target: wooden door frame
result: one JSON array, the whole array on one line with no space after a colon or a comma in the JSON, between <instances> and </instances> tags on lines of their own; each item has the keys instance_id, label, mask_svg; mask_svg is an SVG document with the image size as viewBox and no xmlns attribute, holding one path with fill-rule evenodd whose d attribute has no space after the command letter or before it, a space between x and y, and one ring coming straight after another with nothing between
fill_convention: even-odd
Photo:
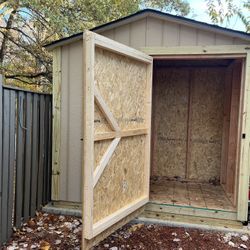
<instances>
[{"instance_id":1,"label":"wooden door frame","mask_svg":"<svg viewBox=\"0 0 250 250\"><path fill-rule=\"evenodd\" d=\"M196 46L164 47L147 47L141 48L141 50L154 58L159 60L164 59L184 60L213 59L235 59L239 58L243 60L242 67L242 73L240 97L240 105L238 121L239 126L238 137L240 142L238 150L238 165L237 163L238 170L237 215L237 220L242 221L247 221L249 179L249 153L250 133L246 133L250 130L250 45L226 45L224 46ZM244 139L242 135L246 137Z\"/></svg>"},{"instance_id":2,"label":"wooden door frame","mask_svg":"<svg viewBox=\"0 0 250 250\"><path fill-rule=\"evenodd\" d=\"M131 48L89 31L85 31L83 37L83 123L83 143L82 166L82 183L83 218L89 218L83 222L83 240L86 239L90 240L97 236L104 231L148 202L149 198L150 157L151 121L151 96L152 74L152 58L145 54L137 50ZM133 129L121 131L111 112L109 110L101 96L95 88L94 79L95 71L94 73L95 50L96 47L104 49L136 60L147 64L146 68L147 76L147 86L145 102L146 112L146 124L145 128L139 129ZM145 187L142 188L145 190L145 195L132 203L126 205L114 213L93 224L93 209L94 201L93 196L94 194L93 189L106 165L108 159L119 142L120 138L135 135L146 135L146 140L145 151L147 156L145 160ZM113 131L101 134L94 135L94 104L96 103L108 122ZM105 139L114 139L109 147L95 171L93 171L94 161L94 141L104 140Z\"/></svg>"}]
</instances>

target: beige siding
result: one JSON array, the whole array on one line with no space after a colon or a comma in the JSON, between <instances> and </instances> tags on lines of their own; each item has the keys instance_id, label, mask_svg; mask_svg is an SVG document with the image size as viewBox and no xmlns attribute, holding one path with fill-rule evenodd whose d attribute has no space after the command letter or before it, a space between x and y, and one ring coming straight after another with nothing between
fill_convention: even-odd
<instances>
[{"instance_id":1,"label":"beige siding","mask_svg":"<svg viewBox=\"0 0 250 250\"><path fill-rule=\"evenodd\" d=\"M223 36L225 35L216 34L215 44L218 45L232 45L233 43L233 38L231 37Z\"/></svg>"},{"instance_id":2,"label":"beige siding","mask_svg":"<svg viewBox=\"0 0 250 250\"><path fill-rule=\"evenodd\" d=\"M181 25L180 28L180 38L179 45L182 46L193 46L197 45L197 30L193 28L188 27L183 25Z\"/></svg>"},{"instance_id":3,"label":"beige siding","mask_svg":"<svg viewBox=\"0 0 250 250\"><path fill-rule=\"evenodd\" d=\"M62 48L62 80L61 103L61 141L60 184L60 195L58 199L77 202L81 201L81 146L82 108L82 41L71 44Z\"/></svg>"},{"instance_id":4,"label":"beige siding","mask_svg":"<svg viewBox=\"0 0 250 250\"><path fill-rule=\"evenodd\" d=\"M236 38L233 39L233 44L237 45L244 44L250 44L248 43L250 42L246 43L246 41Z\"/></svg>"},{"instance_id":5,"label":"beige siding","mask_svg":"<svg viewBox=\"0 0 250 250\"><path fill-rule=\"evenodd\" d=\"M168 22L164 22L163 37L163 46L174 46L179 45L180 37L180 25L174 23L171 25L170 26Z\"/></svg>"},{"instance_id":6,"label":"beige siding","mask_svg":"<svg viewBox=\"0 0 250 250\"><path fill-rule=\"evenodd\" d=\"M161 20L150 17L148 17L147 20L146 38L146 46L158 46L156 47L162 46L163 28L164 30L163 21Z\"/></svg>"},{"instance_id":7,"label":"beige siding","mask_svg":"<svg viewBox=\"0 0 250 250\"><path fill-rule=\"evenodd\" d=\"M146 28L147 24L146 19L144 19L131 23L130 28L130 42L129 44L125 44L134 48L146 47L146 40L145 42L146 36Z\"/></svg>"},{"instance_id":8,"label":"beige siding","mask_svg":"<svg viewBox=\"0 0 250 250\"><path fill-rule=\"evenodd\" d=\"M197 32L197 45L215 45L215 38L217 36L213 33L205 31L199 30Z\"/></svg>"},{"instance_id":9,"label":"beige siding","mask_svg":"<svg viewBox=\"0 0 250 250\"><path fill-rule=\"evenodd\" d=\"M185 46L208 45L219 45L242 44L246 44L247 42L243 40L229 36L219 34L215 32L211 32L181 24L176 23L164 20L149 16L137 21L106 31L99 33L105 36L125 44L134 48L139 49L142 47L148 47L171 46Z\"/></svg>"},{"instance_id":10,"label":"beige siding","mask_svg":"<svg viewBox=\"0 0 250 250\"><path fill-rule=\"evenodd\" d=\"M115 32L115 29L110 29L112 30L108 30L104 32L103 33L102 35L107 37L111 39L115 39L115 34L114 36Z\"/></svg>"},{"instance_id":11,"label":"beige siding","mask_svg":"<svg viewBox=\"0 0 250 250\"><path fill-rule=\"evenodd\" d=\"M130 44L130 25L128 24L126 25L125 25L119 28L115 29L115 30L114 33L115 31L114 39L119 42L125 44Z\"/></svg>"}]
</instances>

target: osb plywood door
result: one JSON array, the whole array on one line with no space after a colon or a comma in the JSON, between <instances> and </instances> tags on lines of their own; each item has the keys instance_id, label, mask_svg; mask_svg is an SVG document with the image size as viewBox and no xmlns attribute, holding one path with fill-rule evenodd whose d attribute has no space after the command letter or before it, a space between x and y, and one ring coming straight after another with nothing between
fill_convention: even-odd
<instances>
[{"instance_id":1,"label":"osb plywood door","mask_svg":"<svg viewBox=\"0 0 250 250\"><path fill-rule=\"evenodd\" d=\"M152 59L147 55L91 32L86 32L84 36L84 108L83 112L84 120L83 184L84 188L83 206L84 234L84 239L91 239L138 209L148 201L149 195L150 142L151 105Z\"/></svg>"}]
</instances>

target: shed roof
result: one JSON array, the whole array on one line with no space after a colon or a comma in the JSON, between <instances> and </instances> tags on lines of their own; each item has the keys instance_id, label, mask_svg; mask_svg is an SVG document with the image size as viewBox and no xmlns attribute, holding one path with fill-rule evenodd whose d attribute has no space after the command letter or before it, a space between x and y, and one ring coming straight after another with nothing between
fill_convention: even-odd
<instances>
[{"instance_id":1,"label":"shed roof","mask_svg":"<svg viewBox=\"0 0 250 250\"><path fill-rule=\"evenodd\" d=\"M198 21L188 18L180 16L174 15L151 9L145 9L132 14L127 16L99 26L93 28L90 30L98 33L101 32L118 27L122 25L130 23L141 19L149 16L160 19L185 25L201 29L208 31L214 32L233 37L235 37L246 40L246 41L250 41L250 34L245 32L227 28L221 27L220 26ZM63 38L59 40L54 41L51 43L44 46L50 50L56 47L60 46L82 39L83 33L84 32L80 32L71 36Z\"/></svg>"}]
</instances>

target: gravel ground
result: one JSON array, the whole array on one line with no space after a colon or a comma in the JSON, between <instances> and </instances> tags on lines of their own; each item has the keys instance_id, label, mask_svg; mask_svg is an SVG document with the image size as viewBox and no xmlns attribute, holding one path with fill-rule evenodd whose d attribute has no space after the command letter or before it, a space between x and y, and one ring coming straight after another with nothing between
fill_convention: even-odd
<instances>
[{"instance_id":1,"label":"gravel ground","mask_svg":"<svg viewBox=\"0 0 250 250\"><path fill-rule=\"evenodd\" d=\"M92 249L97 250L103 249L112 250L129 249L166 250L189 250L202 249L206 250L211 249L217 250L238 249L250 249L250 239L248 235L242 235L235 233L223 233L181 228L164 226L160 225L128 224L113 234L98 245ZM82 220L72 216L61 216L38 212L36 216L23 225L20 230L15 230L11 239L2 249L6 250L23 249L39 249L43 250L56 249L80 249L81 241Z\"/></svg>"}]
</instances>

